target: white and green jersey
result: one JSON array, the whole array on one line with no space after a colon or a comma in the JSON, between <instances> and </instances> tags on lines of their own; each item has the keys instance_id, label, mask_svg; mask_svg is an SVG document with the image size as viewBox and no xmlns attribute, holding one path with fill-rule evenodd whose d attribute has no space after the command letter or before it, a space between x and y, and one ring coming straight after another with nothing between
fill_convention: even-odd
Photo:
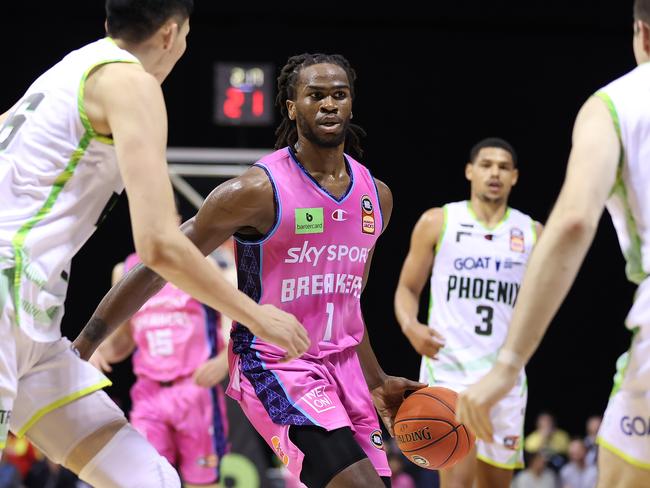
<instances>
[{"instance_id":1,"label":"white and green jersey","mask_svg":"<svg viewBox=\"0 0 650 488\"><path fill-rule=\"evenodd\" d=\"M650 284L647 278L650 271L650 92L650 65L646 63L608 85L595 94L607 103L616 127L621 145L621 156L616 183L607 204L607 208L611 216L623 254L626 260L626 272L628 279L639 286L634 304L627 317L626 325L631 328L650 325Z\"/></svg>"},{"instance_id":2,"label":"white and green jersey","mask_svg":"<svg viewBox=\"0 0 650 488\"><path fill-rule=\"evenodd\" d=\"M504 342L529 256L536 239L535 223L530 217L514 209L508 208L501 222L492 229L487 229L476 217L468 200L448 204L443 207L444 217L443 229L436 246L430 289L429 326L440 332L445 339L445 347L440 350L436 360L423 359L420 379L430 384L441 383L462 386L471 384L487 373L495 362L497 353Z\"/></svg>"},{"instance_id":3,"label":"white and green jersey","mask_svg":"<svg viewBox=\"0 0 650 488\"><path fill-rule=\"evenodd\" d=\"M99 135L92 129L84 108L84 88L86 79L93 68L106 63L119 62L139 63L136 57L118 47L111 39L106 38L95 42L69 54L35 81L26 92L0 130L0 269L13 269L12 293L16 310L16 321L33 340L50 341L60 337L60 327L71 259L94 232L114 195L120 194L123 187L111 139Z\"/></svg>"}]
</instances>

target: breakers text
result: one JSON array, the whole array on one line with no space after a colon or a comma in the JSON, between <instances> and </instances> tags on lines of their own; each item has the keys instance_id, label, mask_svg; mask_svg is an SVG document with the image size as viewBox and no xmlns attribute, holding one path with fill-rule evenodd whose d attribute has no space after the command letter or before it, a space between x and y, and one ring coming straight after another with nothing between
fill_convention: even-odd
<instances>
[{"instance_id":1,"label":"breakers text","mask_svg":"<svg viewBox=\"0 0 650 488\"><path fill-rule=\"evenodd\" d=\"M282 283L281 301L284 303L297 299L303 296L329 294L350 294L357 298L361 296L363 278L359 276L343 273L328 273L284 279Z\"/></svg>"}]
</instances>

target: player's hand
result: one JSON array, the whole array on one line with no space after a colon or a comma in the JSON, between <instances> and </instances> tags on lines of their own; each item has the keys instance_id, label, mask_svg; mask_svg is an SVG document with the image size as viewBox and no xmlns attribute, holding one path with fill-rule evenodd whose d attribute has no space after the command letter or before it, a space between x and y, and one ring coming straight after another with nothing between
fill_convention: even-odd
<instances>
[{"instance_id":1,"label":"player's hand","mask_svg":"<svg viewBox=\"0 0 650 488\"><path fill-rule=\"evenodd\" d=\"M511 390L515 385L520 372L514 368L497 363L491 371L478 382L459 394L456 410L456 419L463 424L479 438L489 443L493 442L493 429L490 419L490 409Z\"/></svg>"},{"instance_id":2,"label":"player's hand","mask_svg":"<svg viewBox=\"0 0 650 488\"><path fill-rule=\"evenodd\" d=\"M306 352L310 345L310 339L305 329L295 316L285 312L270 304L260 305L256 328L251 330L252 333L260 338L285 350L286 354L282 361L288 361L297 358Z\"/></svg>"},{"instance_id":3,"label":"player's hand","mask_svg":"<svg viewBox=\"0 0 650 488\"><path fill-rule=\"evenodd\" d=\"M434 359L438 352L445 345L444 337L432 328L423 324L416 323L404 329L404 333L415 350L421 355Z\"/></svg>"},{"instance_id":4,"label":"player's hand","mask_svg":"<svg viewBox=\"0 0 650 488\"><path fill-rule=\"evenodd\" d=\"M392 438L394 435L393 425L395 416L405 397L405 394L409 391L414 391L426 387L427 385L406 379L401 377L387 376L383 383L379 386L375 388L371 391L374 405Z\"/></svg>"},{"instance_id":5,"label":"player's hand","mask_svg":"<svg viewBox=\"0 0 650 488\"><path fill-rule=\"evenodd\" d=\"M228 373L228 363L221 355L214 358L207 360L196 369L193 374L193 380L198 386L210 388L224 380Z\"/></svg>"},{"instance_id":6,"label":"player's hand","mask_svg":"<svg viewBox=\"0 0 650 488\"><path fill-rule=\"evenodd\" d=\"M112 366L101 353L100 350L96 350L89 359L88 362L94 366L94 367L103 372L112 372Z\"/></svg>"}]
</instances>

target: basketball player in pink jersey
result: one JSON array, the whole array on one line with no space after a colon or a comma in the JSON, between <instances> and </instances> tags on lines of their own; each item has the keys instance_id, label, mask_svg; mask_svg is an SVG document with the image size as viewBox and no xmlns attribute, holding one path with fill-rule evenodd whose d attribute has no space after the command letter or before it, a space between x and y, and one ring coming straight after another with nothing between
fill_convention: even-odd
<instances>
[{"instance_id":1,"label":"basketball player in pink jersey","mask_svg":"<svg viewBox=\"0 0 650 488\"><path fill-rule=\"evenodd\" d=\"M277 151L263 158L244 174L221 185L213 191L195 217L183 225L184 232L206 255L231 235L235 235L239 288L259 303L272 304L294 314L307 328L311 344L307 352L297 359L286 362L282 350L253 335L246 327L236 323L231 334L229 395L238 400L245 414L286 466L308 487L378 488L390 485L390 473L374 406L392 433L392 421L406 390L424 387L418 383L385 375L378 363L370 345L360 308L360 297L367 278L375 242L387 225L392 209L392 196L388 187L348 154L360 155L359 136L363 130L351 124L355 72L341 55L305 54L290 58L278 78L278 102L284 119L277 131ZM106 296L90 320L103 321L110 329L138 309L164 281L142 266L132 271Z\"/></svg>"},{"instance_id":2,"label":"basketball player in pink jersey","mask_svg":"<svg viewBox=\"0 0 650 488\"><path fill-rule=\"evenodd\" d=\"M165 458L179 470L185 486L217 486L220 461L227 451L227 419L223 389L218 384L227 375L227 352L221 339L220 326L221 315L168 282L159 292L146 303L132 318L117 329L95 352L89 361L104 371L111 371L110 364L120 362L133 353L133 370L137 379L131 390L132 407L129 420ZM113 278L114 284L140 261L135 253L114 267Z\"/></svg>"}]
</instances>

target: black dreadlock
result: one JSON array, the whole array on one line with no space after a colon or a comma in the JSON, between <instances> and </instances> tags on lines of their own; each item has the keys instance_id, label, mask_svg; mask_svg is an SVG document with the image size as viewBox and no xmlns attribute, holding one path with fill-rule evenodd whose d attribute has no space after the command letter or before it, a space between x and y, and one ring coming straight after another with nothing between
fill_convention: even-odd
<instances>
[{"instance_id":1,"label":"black dreadlock","mask_svg":"<svg viewBox=\"0 0 650 488\"><path fill-rule=\"evenodd\" d=\"M351 95L354 100L354 83L356 79L356 74L346 58L339 54L306 53L290 57L281 72L277 80L278 90L276 101L282 116L282 121L275 133L277 137L275 148L279 149L286 146L294 146L298 140L296 122L289 118L286 100L293 100L295 96L295 88L299 73L304 68L312 65L325 63L337 65L344 69L349 80ZM350 123L346 134L344 150L353 157L358 159L362 157L363 151L360 145L360 138L366 136L364 129L357 125Z\"/></svg>"}]
</instances>

